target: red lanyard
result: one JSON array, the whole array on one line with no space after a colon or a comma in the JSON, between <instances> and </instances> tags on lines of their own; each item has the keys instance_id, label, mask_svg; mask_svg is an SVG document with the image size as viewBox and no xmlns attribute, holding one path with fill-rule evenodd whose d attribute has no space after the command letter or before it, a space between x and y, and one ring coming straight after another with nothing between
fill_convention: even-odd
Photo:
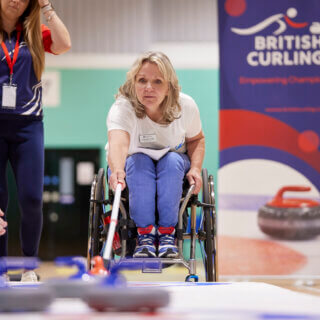
<instances>
[{"instance_id":1,"label":"red lanyard","mask_svg":"<svg viewBox=\"0 0 320 320\"><path fill-rule=\"evenodd\" d=\"M6 45L4 41L2 41L1 45L5 54L7 63L9 67L10 71L10 80L11 82L13 71L13 67L17 60L18 55L19 51L19 42L21 34L21 27L19 24L16 29L17 29L17 39L14 51L13 59L11 59Z\"/></svg>"}]
</instances>

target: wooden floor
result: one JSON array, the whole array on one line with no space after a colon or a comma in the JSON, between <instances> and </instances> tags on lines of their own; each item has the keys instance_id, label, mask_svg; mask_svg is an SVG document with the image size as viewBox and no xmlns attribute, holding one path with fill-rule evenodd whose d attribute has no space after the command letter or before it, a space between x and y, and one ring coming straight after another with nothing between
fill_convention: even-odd
<instances>
[{"instance_id":1,"label":"wooden floor","mask_svg":"<svg viewBox=\"0 0 320 320\"><path fill-rule=\"evenodd\" d=\"M306 294L320 296L320 276L311 276L296 275L292 276L219 276L219 282L262 282L282 287L294 291L306 293ZM123 273L128 281L169 281L178 282L185 281L185 277L187 276L187 269L179 266L173 266L169 268L163 269L162 273L157 273L147 274L140 271L124 271ZM67 267L56 267L53 262L42 262L41 266L36 271L40 277L41 282L54 277L67 277L75 273L78 269ZM197 272L199 277L199 281L205 281L204 271L200 263L197 267Z\"/></svg>"}]
</instances>

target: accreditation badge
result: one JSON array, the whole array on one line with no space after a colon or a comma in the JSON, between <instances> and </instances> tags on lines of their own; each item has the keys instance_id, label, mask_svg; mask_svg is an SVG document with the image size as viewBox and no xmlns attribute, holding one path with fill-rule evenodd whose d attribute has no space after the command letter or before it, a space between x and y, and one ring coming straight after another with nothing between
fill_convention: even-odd
<instances>
[{"instance_id":1,"label":"accreditation badge","mask_svg":"<svg viewBox=\"0 0 320 320\"><path fill-rule=\"evenodd\" d=\"M16 107L16 106L17 86L13 84L3 84L2 89L2 108L11 109L15 109Z\"/></svg>"},{"instance_id":2,"label":"accreditation badge","mask_svg":"<svg viewBox=\"0 0 320 320\"><path fill-rule=\"evenodd\" d=\"M144 143L149 143L156 142L156 135L154 134L143 134L145 135L140 135L139 138L139 142L143 144Z\"/></svg>"}]
</instances>

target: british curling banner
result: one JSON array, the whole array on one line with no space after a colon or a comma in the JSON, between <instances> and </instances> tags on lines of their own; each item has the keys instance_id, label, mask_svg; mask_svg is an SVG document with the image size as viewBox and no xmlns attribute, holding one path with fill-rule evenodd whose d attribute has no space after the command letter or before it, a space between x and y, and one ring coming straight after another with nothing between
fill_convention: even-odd
<instances>
[{"instance_id":1,"label":"british curling banner","mask_svg":"<svg viewBox=\"0 0 320 320\"><path fill-rule=\"evenodd\" d=\"M219 260L221 274L319 274L320 256L320 154L319 149L320 137L320 0L218 0L219 8L220 80L220 157L218 201Z\"/></svg>"}]
</instances>

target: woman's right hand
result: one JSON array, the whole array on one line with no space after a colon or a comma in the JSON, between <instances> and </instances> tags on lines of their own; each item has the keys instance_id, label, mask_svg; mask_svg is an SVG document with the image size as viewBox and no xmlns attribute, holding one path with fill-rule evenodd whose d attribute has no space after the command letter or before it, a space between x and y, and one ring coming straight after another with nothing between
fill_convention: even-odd
<instances>
[{"instance_id":1,"label":"woman's right hand","mask_svg":"<svg viewBox=\"0 0 320 320\"><path fill-rule=\"evenodd\" d=\"M125 186L126 188L125 177L125 171L123 170L116 170L116 171L111 173L109 180L109 184L112 190L115 191L118 184L120 183L122 186L121 190L124 190Z\"/></svg>"},{"instance_id":2,"label":"woman's right hand","mask_svg":"<svg viewBox=\"0 0 320 320\"><path fill-rule=\"evenodd\" d=\"M7 226L8 225L6 221L4 221L1 217L0 220L0 236L4 235L6 233L6 229L5 229ZM0 208L0 216L4 216L4 214Z\"/></svg>"}]
</instances>

